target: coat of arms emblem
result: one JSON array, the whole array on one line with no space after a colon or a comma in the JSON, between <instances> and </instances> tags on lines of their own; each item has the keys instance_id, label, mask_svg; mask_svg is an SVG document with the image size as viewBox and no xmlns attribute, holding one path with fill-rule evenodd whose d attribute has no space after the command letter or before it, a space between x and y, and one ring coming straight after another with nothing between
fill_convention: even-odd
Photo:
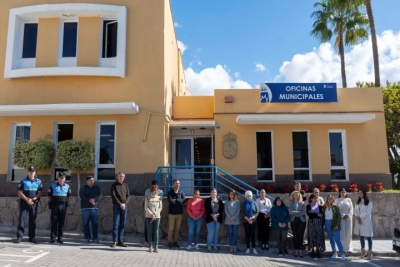
<instances>
[{"instance_id":1,"label":"coat of arms emblem","mask_svg":"<svg viewBox=\"0 0 400 267\"><path fill-rule=\"evenodd\" d=\"M237 148L236 135L230 132L229 133L223 136L223 156L226 158L230 159L234 158L237 154Z\"/></svg>"}]
</instances>

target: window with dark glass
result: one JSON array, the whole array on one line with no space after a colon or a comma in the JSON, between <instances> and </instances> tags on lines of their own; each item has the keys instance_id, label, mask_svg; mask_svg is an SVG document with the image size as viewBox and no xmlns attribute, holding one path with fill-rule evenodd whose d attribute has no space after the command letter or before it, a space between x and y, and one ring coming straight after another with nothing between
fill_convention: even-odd
<instances>
[{"instance_id":1,"label":"window with dark glass","mask_svg":"<svg viewBox=\"0 0 400 267\"><path fill-rule=\"evenodd\" d=\"M74 139L73 138L73 124L65 123L59 123L61 124L56 124L56 133L54 137L56 138L57 142L57 144L63 141L70 140ZM69 181L71 180L71 170L63 169L65 168L60 167L55 163L54 165L53 180L57 180L60 173L64 173L66 176L66 180Z\"/></svg>"},{"instance_id":2,"label":"window with dark glass","mask_svg":"<svg viewBox=\"0 0 400 267\"><path fill-rule=\"evenodd\" d=\"M257 158L257 180L273 180L273 170L272 147L272 137L271 132L256 132Z\"/></svg>"},{"instance_id":3,"label":"window with dark glass","mask_svg":"<svg viewBox=\"0 0 400 267\"><path fill-rule=\"evenodd\" d=\"M100 127L100 131L99 150L98 160L97 179L100 180L111 180L115 179L115 124L102 124L98 127Z\"/></svg>"},{"instance_id":4,"label":"window with dark glass","mask_svg":"<svg viewBox=\"0 0 400 267\"><path fill-rule=\"evenodd\" d=\"M294 180L310 180L309 173L309 160L308 137L308 132L292 132L293 146L293 150Z\"/></svg>"},{"instance_id":5,"label":"window with dark glass","mask_svg":"<svg viewBox=\"0 0 400 267\"><path fill-rule=\"evenodd\" d=\"M108 21L103 21L103 30L102 51L102 58L109 58L116 57L117 55L117 35L118 25L117 21L113 20L106 20Z\"/></svg>"},{"instance_id":6,"label":"window with dark glass","mask_svg":"<svg viewBox=\"0 0 400 267\"><path fill-rule=\"evenodd\" d=\"M64 23L63 42L63 50L62 57L76 57L77 43L77 31L78 23L76 22L66 22Z\"/></svg>"},{"instance_id":7,"label":"window with dark glass","mask_svg":"<svg viewBox=\"0 0 400 267\"><path fill-rule=\"evenodd\" d=\"M29 142L30 140L31 126L25 125L15 125L14 128L15 133L14 134L14 139L11 141L13 142L12 147L14 147L17 142L23 142L21 143ZM23 168L16 166L12 164L11 173L11 181L17 181L25 177L26 177L26 170Z\"/></svg>"},{"instance_id":8,"label":"window with dark glass","mask_svg":"<svg viewBox=\"0 0 400 267\"><path fill-rule=\"evenodd\" d=\"M26 23L25 25L24 23L24 28L23 45L22 58L34 58L36 57L37 37L38 24L36 23Z\"/></svg>"},{"instance_id":9,"label":"window with dark glass","mask_svg":"<svg viewBox=\"0 0 400 267\"><path fill-rule=\"evenodd\" d=\"M344 150L342 137L342 133L340 132L330 132L329 135L330 153L331 175L332 180L345 180L346 178L346 170L344 162Z\"/></svg>"}]
</instances>

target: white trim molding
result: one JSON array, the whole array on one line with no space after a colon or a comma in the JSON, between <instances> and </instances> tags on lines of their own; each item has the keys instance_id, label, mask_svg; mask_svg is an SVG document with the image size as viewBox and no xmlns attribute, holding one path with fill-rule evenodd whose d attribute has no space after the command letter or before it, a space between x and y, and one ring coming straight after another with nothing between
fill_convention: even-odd
<instances>
[{"instance_id":1,"label":"white trim molding","mask_svg":"<svg viewBox=\"0 0 400 267\"><path fill-rule=\"evenodd\" d=\"M215 125L215 121L173 121L170 123L170 127L173 128L197 128L214 129Z\"/></svg>"},{"instance_id":2,"label":"white trim molding","mask_svg":"<svg viewBox=\"0 0 400 267\"><path fill-rule=\"evenodd\" d=\"M5 116L27 116L50 115L98 115L121 114L135 114L139 113L139 107L133 102L124 102L120 103L83 103L61 104L51 104L29 105L0 105L0 117Z\"/></svg>"},{"instance_id":3,"label":"white trim molding","mask_svg":"<svg viewBox=\"0 0 400 267\"><path fill-rule=\"evenodd\" d=\"M126 42L127 20L127 10L125 6L94 4L46 4L42 5L26 6L18 8L10 9L8 27L7 43L4 78L16 78L46 76L112 76L124 78L126 65ZM105 20L111 19L118 21L117 44L117 56L112 66L105 66L101 63L99 67L85 67L69 66L67 67L60 65L56 67L39 68L35 68L36 58L22 58L22 50L24 23L35 23L41 18L60 18L61 25L66 20L78 20L79 17L86 17L92 16L100 17ZM99 45L101 48L101 42L99 39ZM59 42L63 41L59 37ZM101 55L99 55L101 61ZM58 59L60 61L60 55Z\"/></svg>"},{"instance_id":4,"label":"white trim molding","mask_svg":"<svg viewBox=\"0 0 400 267\"><path fill-rule=\"evenodd\" d=\"M363 123L373 119L375 119L375 114L367 113L330 113L326 114L239 114L236 119L236 124L350 124Z\"/></svg>"}]
</instances>

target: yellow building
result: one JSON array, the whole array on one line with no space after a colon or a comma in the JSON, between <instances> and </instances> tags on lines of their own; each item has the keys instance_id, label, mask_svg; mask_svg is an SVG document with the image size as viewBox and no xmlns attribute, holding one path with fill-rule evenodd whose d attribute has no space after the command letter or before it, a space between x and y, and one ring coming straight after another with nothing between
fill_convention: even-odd
<instances>
[{"instance_id":1,"label":"yellow building","mask_svg":"<svg viewBox=\"0 0 400 267\"><path fill-rule=\"evenodd\" d=\"M355 182L361 185L369 181L389 182L383 107L380 89L338 89L338 103L316 103L260 104L260 90L215 90L214 96L188 96L181 57L177 44L169 0L116 0L112 1L96 0L76 1L20 0L4 2L0 11L3 29L0 44L0 58L4 67L4 76L0 84L0 183L0 195L15 195L16 184L27 172L14 165L12 149L17 141L34 141L48 134L53 135L54 144L67 139L84 140L88 138L96 150L96 167L85 172L93 175L106 194L118 171L126 172L126 181L134 194L142 194L151 181L158 166L203 166L214 165L249 183L273 182L280 185L299 180L312 184L338 182L344 185ZM54 165L51 169L38 171L46 189L62 168ZM186 191L190 193L195 185L196 174L187 174L191 168L186 167ZM342 148L331 152L331 146L341 142ZM76 178L69 181L76 189Z\"/></svg>"}]
</instances>

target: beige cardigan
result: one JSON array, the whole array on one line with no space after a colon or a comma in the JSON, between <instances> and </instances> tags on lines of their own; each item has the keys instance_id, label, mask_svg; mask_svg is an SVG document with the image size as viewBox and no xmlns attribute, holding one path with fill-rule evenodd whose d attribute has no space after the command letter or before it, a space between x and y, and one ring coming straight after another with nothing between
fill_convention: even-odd
<instances>
[{"instance_id":1,"label":"beige cardigan","mask_svg":"<svg viewBox=\"0 0 400 267\"><path fill-rule=\"evenodd\" d=\"M145 217L147 218L151 218L153 214L157 217L155 218L160 218L160 214L162 209L162 198L159 196L146 196L145 199Z\"/></svg>"}]
</instances>

